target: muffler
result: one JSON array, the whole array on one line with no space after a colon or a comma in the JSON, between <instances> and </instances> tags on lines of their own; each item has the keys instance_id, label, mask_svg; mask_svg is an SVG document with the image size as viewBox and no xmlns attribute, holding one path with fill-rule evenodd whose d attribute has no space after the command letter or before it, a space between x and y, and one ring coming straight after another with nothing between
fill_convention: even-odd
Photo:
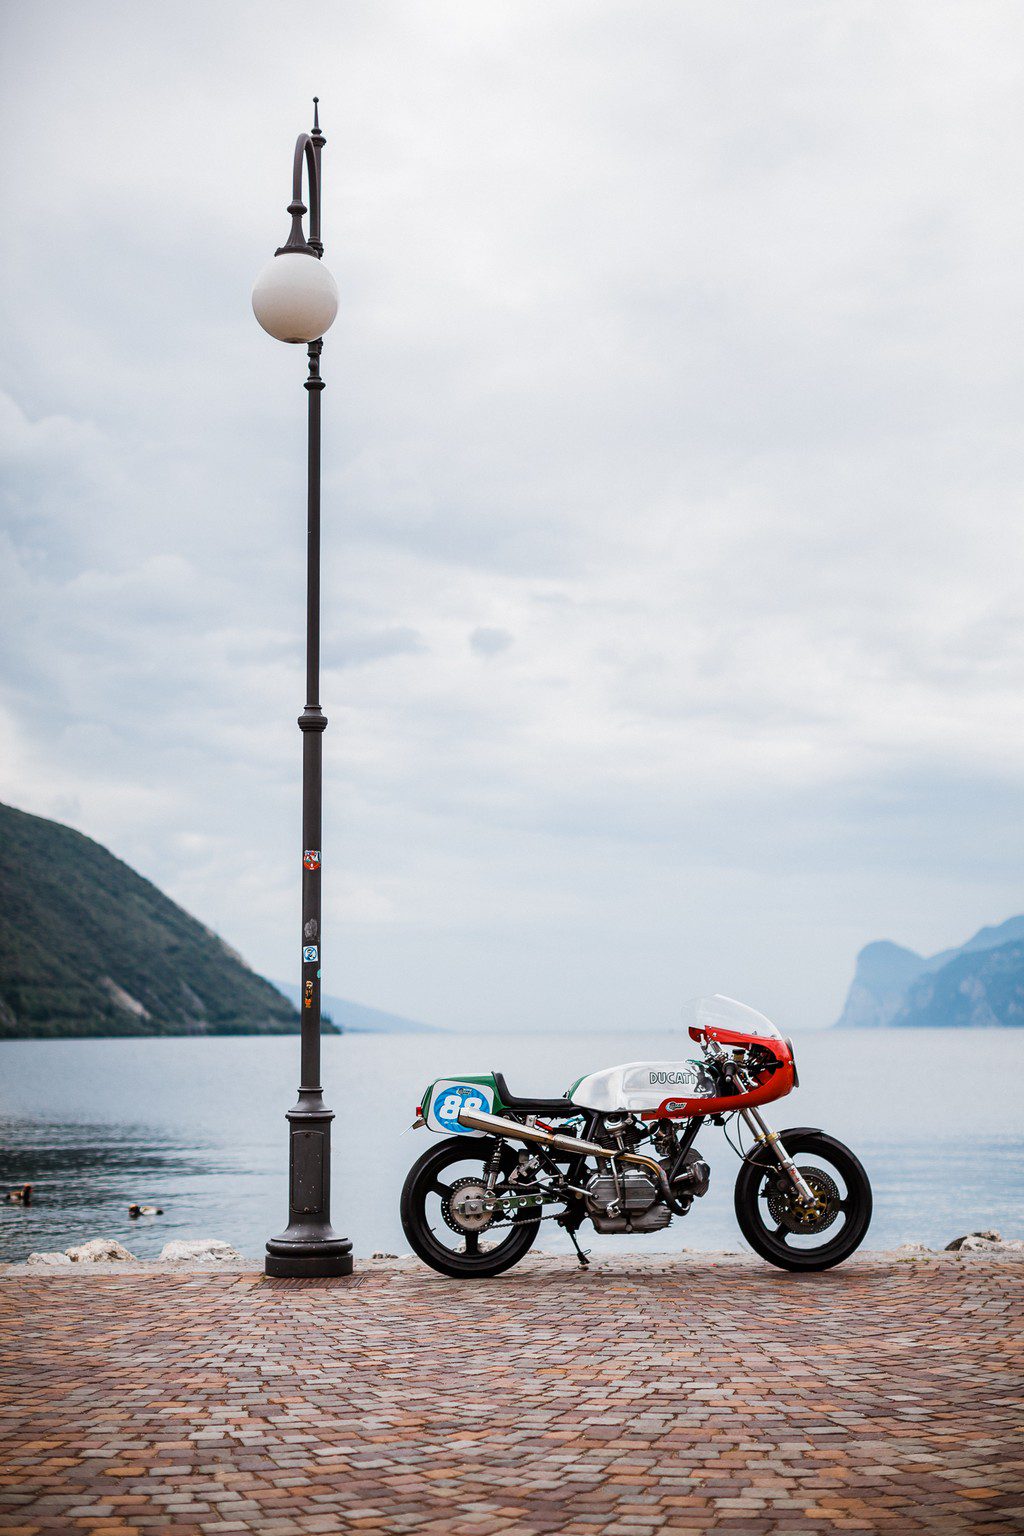
<instances>
[{"instance_id":1,"label":"muffler","mask_svg":"<svg viewBox=\"0 0 1024 1536\"><path fill-rule=\"evenodd\" d=\"M477 1110L463 1109L458 1116L459 1123L471 1129L482 1131L508 1139L540 1144L569 1154L593 1156L641 1167L655 1180L664 1197L674 1206L673 1199L664 1169L652 1158L576 1137L545 1130L535 1125L527 1125Z\"/></svg>"}]
</instances>

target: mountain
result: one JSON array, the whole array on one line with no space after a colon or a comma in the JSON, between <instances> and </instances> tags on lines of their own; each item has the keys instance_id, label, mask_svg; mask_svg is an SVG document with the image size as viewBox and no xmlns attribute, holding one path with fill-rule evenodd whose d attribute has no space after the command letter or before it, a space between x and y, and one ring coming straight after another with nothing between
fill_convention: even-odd
<instances>
[{"instance_id":1,"label":"mountain","mask_svg":"<svg viewBox=\"0 0 1024 1536\"><path fill-rule=\"evenodd\" d=\"M903 1027L1024 1026L1024 916L1016 916L996 927L984 927L963 945L928 957L886 941L871 943L859 953L851 986L838 1025L845 1027Z\"/></svg>"},{"instance_id":2,"label":"mountain","mask_svg":"<svg viewBox=\"0 0 1024 1536\"><path fill-rule=\"evenodd\" d=\"M927 973L912 984L902 1007L892 1020L894 1026L944 1027L1024 1026L1024 941L1017 940L978 952L964 952L935 972Z\"/></svg>"},{"instance_id":3,"label":"mountain","mask_svg":"<svg viewBox=\"0 0 1024 1536\"><path fill-rule=\"evenodd\" d=\"M923 957L908 949L887 941L877 941L864 946L857 958L855 972L839 1023L851 1027L876 1027L889 1023L902 1004L908 986L920 975L927 964Z\"/></svg>"},{"instance_id":4,"label":"mountain","mask_svg":"<svg viewBox=\"0 0 1024 1536\"><path fill-rule=\"evenodd\" d=\"M212 932L95 841L63 825L0 804L0 1038L154 1035L230 1035L298 1032L299 1011Z\"/></svg>"},{"instance_id":5,"label":"mountain","mask_svg":"<svg viewBox=\"0 0 1024 1536\"><path fill-rule=\"evenodd\" d=\"M329 1017L345 1033L430 1033L441 1032L436 1027L334 996L322 994L322 1007L324 1015ZM274 982L275 986L291 1001L298 1005L301 989L297 984Z\"/></svg>"}]
</instances>

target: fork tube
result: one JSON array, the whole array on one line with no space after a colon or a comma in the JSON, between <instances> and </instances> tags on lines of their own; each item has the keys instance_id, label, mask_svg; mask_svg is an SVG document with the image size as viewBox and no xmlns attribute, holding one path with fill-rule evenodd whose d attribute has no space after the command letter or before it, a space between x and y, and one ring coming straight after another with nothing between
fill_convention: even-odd
<instances>
[{"instance_id":1,"label":"fork tube","mask_svg":"<svg viewBox=\"0 0 1024 1536\"><path fill-rule=\"evenodd\" d=\"M740 1111L740 1115L758 1142L766 1143L795 1187L802 1204L817 1204L817 1198L787 1153L777 1133L771 1130L756 1109L751 1108Z\"/></svg>"}]
</instances>

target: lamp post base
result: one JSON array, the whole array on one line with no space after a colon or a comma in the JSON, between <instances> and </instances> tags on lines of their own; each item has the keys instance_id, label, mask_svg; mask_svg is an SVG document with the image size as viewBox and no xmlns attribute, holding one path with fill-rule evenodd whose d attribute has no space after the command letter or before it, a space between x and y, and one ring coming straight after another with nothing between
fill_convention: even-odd
<instances>
[{"instance_id":1,"label":"lamp post base","mask_svg":"<svg viewBox=\"0 0 1024 1536\"><path fill-rule=\"evenodd\" d=\"M320 1243L293 1243L280 1239L267 1242L267 1254L263 1271L268 1277L284 1278L346 1277L353 1273L352 1244L346 1239Z\"/></svg>"},{"instance_id":2,"label":"lamp post base","mask_svg":"<svg viewBox=\"0 0 1024 1536\"><path fill-rule=\"evenodd\" d=\"M301 1086L297 1105L285 1115L289 1125L290 1165L289 1222L286 1230L266 1243L265 1275L281 1278L345 1277L353 1273L352 1243L333 1229L330 1216L331 1126L335 1115L324 1105L320 1086Z\"/></svg>"}]
</instances>

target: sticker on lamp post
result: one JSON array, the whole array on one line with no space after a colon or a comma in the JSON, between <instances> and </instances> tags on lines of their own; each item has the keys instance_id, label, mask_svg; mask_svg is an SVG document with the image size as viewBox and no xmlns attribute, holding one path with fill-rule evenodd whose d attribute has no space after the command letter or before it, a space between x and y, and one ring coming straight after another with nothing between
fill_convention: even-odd
<instances>
[{"instance_id":1,"label":"sticker on lamp post","mask_svg":"<svg viewBox=\"0 0 1024 1536\"><path fill-rule=\"evenodd\" d=\"M314 871L318 871L321 864L321 852L317 849L304 850L303 860L304 866L307 870Z\"/></svg>"},{"instance_id":2,"label":"sticker on lamp post","mask_svg":"<svg viewBox=\"0 0 1024 1536\"><path fill-rule=\"evenodd\" d=\"M318 946L314 945L303 947L303 963L317 963L318 959Z\"/></svg>"}]
</instances>

